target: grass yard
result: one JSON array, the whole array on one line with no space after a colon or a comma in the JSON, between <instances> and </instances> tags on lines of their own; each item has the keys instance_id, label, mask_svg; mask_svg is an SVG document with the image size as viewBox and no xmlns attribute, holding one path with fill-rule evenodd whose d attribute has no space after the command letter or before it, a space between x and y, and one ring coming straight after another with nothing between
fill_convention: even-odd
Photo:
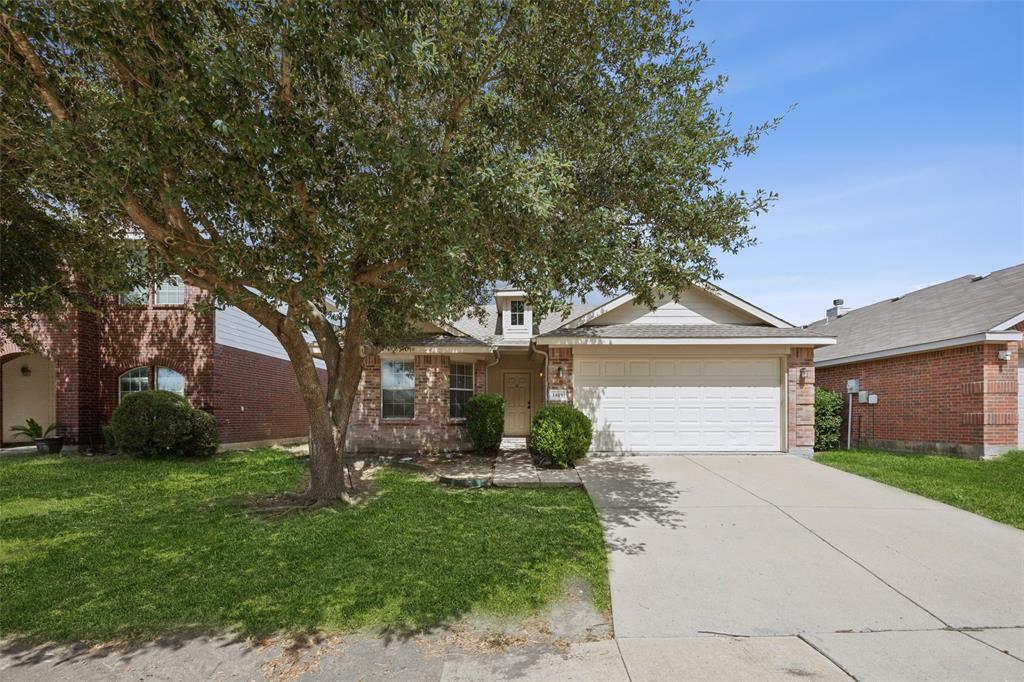
<instances>
[{"instance_id":1,"label":"grass yard","mask_svg":"<svg viewBox=\"0 0 1024 682\"><path fill-rule=\"evenodd\" d=\"M818 453L814 456L816 461L946 503L998 521L1024 529L1024 451L1014 451L996 460L980 461L938 456L905 455L869 450L853 450Z\"/></svg>"},{"instance_id":2,"label":"grass yard","mask_svg":"<svg viewBox=\"0 0 1024 682\"><path fill-rule=\"evenodd\" d=\"M364 505L347 509L324 509L270 521L257 519L244 512L239 501L249 496L297 489L306 464L274 449L258 449L202 461L144 461L76 457L10 457L0 463L0 634L54 639L100 640L149 636L180 629L214 630L256 634L369 629L409 630L439 624L473 613L513 617L528 614L559 598L566 580L580 578L590 583L598 609L610 607L605 550L598 518L589 497L579 489L513 490L448 490L411 475L388 470L378 475L379 494Z\"/></svg>"}]
</instances>

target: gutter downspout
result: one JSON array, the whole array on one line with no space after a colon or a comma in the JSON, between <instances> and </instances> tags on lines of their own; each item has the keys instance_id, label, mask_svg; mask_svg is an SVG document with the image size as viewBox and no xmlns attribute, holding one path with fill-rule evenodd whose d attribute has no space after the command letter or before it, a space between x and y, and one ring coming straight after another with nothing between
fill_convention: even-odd
<instances>
[{"instance_id":1,"label":"gutter downspout","mask_svg":"<svg viewBox=\"0 0 1024 682\"><path fill-rule=\"evenodd\" d=\"M544 358L543 387L543 400L542 404L546 404L548 399L548 365L549 357L547 351L541 351L534 340L532 347L534 351L542 355Z\"/></svg>"}]
</instances>

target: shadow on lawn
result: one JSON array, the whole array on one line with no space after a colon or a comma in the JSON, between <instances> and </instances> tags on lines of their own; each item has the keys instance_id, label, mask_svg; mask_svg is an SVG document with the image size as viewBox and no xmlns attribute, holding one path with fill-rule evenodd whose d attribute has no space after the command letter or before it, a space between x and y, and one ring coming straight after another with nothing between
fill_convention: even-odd
<instances>
[{"instance_id":1,"label":"shadow on lawn","mask_svg":"<svg viewBox=\"0 0 1024 682\"><path fill-rule=\"evenodd\" d=\"M674 529L684 528L685 513L673 505L683 491L673 482L659 479L652 475L650 468L641 457L633 458L593 458L577 465L585 486L596 506L604 527L606 545L610 551L633 555L642 554L646 549L644 542L630 542L617 531L623 528L629 528L651 523L665 528Z\"/></svg>"},{"instance_id":2,"label":"shadow on lawn","mask_svg":"<svg viewBox=\"0 0 1024 682\"><path fill-rule=\"evenodd\" d=\"M67 461L55 466L6 462L0 505L16 505L20 513L0 527L4 550L0 557L0 631L19 635L0 644L0 653L23 664L47 658L125 657L159 649L180 650L212 638L228 647L266 636L287 637L296 652L318 641L317 632L377 632L390 643L450 625L475 612L515 616L538 610L560 596L566 577L581 575L606 595L606 568L600 530L586 497L579 490L449 491L407 474L385 471L378 478L380 494L367 504L345 509L326 508L269 522L255 519L237 504L247 495L294 489L303 474L304 463L270 450L218 457L205 462ZM118 640L118 645L67 644L69 638L98 642ZM57 500L76 500L63 508Z\"/></svg>"}]
</instances>

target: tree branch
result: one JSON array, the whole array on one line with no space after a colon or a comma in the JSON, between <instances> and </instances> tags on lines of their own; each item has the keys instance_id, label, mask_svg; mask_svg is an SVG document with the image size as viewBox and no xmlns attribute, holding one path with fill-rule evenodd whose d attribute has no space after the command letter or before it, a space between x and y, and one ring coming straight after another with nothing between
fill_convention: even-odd
<instances>
[{"instance_id":1,"label":"tree branch","mask_svg":"<svg viewBox=\"0 0 1024 682\"><path fill-rule=\"evenodd\" d=\"M453 141L458 124L464 111L482 87L489 79L489 75L495 64L500 53L505 33L512 20L515 6L509 8L509 12L496 37L494 48L488 60L478 75L471 90L456 102L449 116L449 123L442 142L441 153L442 157L447 154Z\"/></svg>"},{"instance_id":2,"label":"tree branch","mask_svg":"<svg viewBox=\"0 0 1024 682\"><path fill-rule=\"evenodd\" d=\"M387 273L398 270L405 267L409 264L408 259L403 258L399 258L362 269L356 276L354 280L355 284L375 284L379 285L382 283L380 278Z\"/></svg>"},{"instance_id":3,"label":"tree branch","mask_svg":"<svg viewBox=\"0 0 1024 682\"><path fill-rule=\"evenodd\" d=\"M49 80L42 62L32 47L25 35L13 28L13 18L4 12L0 17L3 25L10 37L12 43L17 51L25 61L34 78L36 87L44 103L57 121L63 123L68 121L70 117L67 109L63 104L57 90Z\"/></svg>"}]
</instances>

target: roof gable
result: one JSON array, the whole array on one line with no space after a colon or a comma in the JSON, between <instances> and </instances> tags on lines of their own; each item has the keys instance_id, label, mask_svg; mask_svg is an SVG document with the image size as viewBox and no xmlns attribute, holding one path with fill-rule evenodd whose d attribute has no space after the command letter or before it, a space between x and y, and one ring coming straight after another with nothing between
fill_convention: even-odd
<instances>
[{"instance_id":1,"label":"roof gable","mask_svg":"<svg viewBox=\"0 0 1024 682\"><path fill-rule=\"evenodd\" d=\"M572 320L562 327L570 329L588 325L634 324L669 325L717 325L721 324L766 325L779 328L793 328L789 323L716 286L706 283L698 283L680 293L676 301L671 295L663 294L656 299L654 310L636 303L633 295L629 294L618 297Z\"/></svg>"}]
</instances>

